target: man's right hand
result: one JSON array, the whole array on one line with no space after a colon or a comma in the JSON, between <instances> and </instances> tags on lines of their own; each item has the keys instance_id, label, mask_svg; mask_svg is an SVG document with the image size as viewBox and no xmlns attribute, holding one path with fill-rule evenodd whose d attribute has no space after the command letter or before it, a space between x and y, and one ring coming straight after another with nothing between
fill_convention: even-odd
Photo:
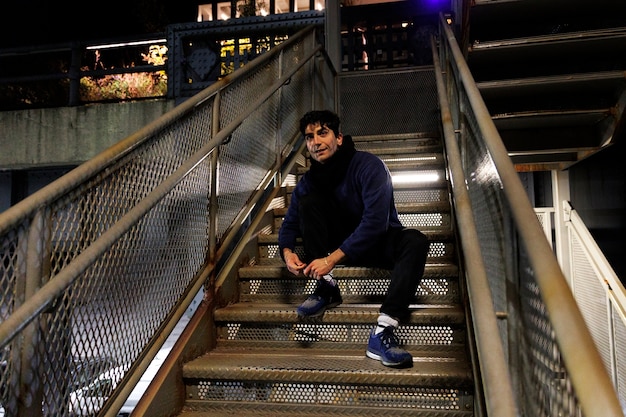
<instances>
[{"instance_id":1,"label":"man's right hand","mask_svg":"<svg viewBox=\"0 0 626 417\"><path fill-rule=\"evenodd\" d=\"M302 270L306 267L306 264L300 260L299 256L295 253L289 250L285 250L283 254L286 266L289 271L295 275L299 275Z\"/></svg>"}]
</instances>

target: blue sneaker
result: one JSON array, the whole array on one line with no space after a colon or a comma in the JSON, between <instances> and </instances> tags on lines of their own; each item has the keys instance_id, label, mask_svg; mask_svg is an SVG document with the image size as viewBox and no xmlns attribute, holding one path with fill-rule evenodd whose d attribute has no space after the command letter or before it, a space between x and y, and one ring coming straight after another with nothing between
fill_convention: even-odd
<instances>
[{"instance_id":1,"label":"blue sneaker","mask_svg":"<svg viewBox=\"0 0 626 417\"><path fill-rule=\"evenodd\" d=\"M297 313L300 318L316 318L322 316L326 310L326 309L335 307L342 303L342 299L339 288L334 279L329 280L323 279L318 280L316 289L312 295L297 308Z\"/></svg>"},{"instance_id":2,"label":"blue sneaker","mask_svg":"<svg viewBox=\"0 0 626 417\"><path fill-rule=\"evenodd\" d=\"M373 359L381 361L383 365L398 368L405 368L413 366L413 359L411 354L398 346L398 341L393 332L393 328L390 325L378 334L374 334L374 330L371 331L366 352L366 356Z\"/></svg>"}]
</instances>

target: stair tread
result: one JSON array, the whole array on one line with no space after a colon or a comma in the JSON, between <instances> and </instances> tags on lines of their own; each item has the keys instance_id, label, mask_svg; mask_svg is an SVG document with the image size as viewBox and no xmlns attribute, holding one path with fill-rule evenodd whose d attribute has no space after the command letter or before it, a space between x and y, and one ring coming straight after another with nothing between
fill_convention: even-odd
<instances>
[{"instance_id":1,"label":"stair tread","mask_svg":"<svg viewBox=\"0 0 626 417\"><path fill-rule=\"evenodd\" d=\"M362 352L366 343L366 340L373 325L368 325L365 333L365 337L348 341L327 340L323 338L315 339L313 343L310 339L269 340L249 339L219 339L216 347L213 351L220 351L243 352L251 350L258 352L264 349L268 351L301 349L305 347L336 352L345 350ZM460 343L454 343L450 341L444 342L431 342L429 343L410 344L404 343L405 348L415 356L422 357L429 355L447 355L460 358L466 357L466 348L464 344ZM402 338L406 335L398 334L399 340L407 340ZM398 333L402 333L399 328Z\"/></svg>"},{"instance_id":2,"label":"stair tread","mask_svg":"<svg viewBox=\"0 0 626 417\"><path fill-rule=\"evenodd\" d=\"M367 406L351 406L296 404L260 404L256 402L230 401L223 401L207 404L200 401L189 400L185 408L177 417L205 417L209 415L213 417L231 417L235 415L239 417L291 417L295 416L302 417L319 417L323 415L332 416L343 416L347 417L354 416L362 417L370 415L383 415L382 409L377 411ZM435 409L419 409L419 417L473 417L474 413L470 411ZM384 410L384 415L389 415L395 417L415 417L416 413L415 409L403 407L395 407L388 403Z\"/></svg>"},{"instance_id":3,"label":"stair tread","mask_svg":"<svg viewBox=\"0 0 626 417\"><path fill-rule=\"evenodd\" d=\"M433 227L428 228L415 228L419 230L431 240L445 240L453 238L453 231L449 227L439 228ZM260 244L277 243L278 241L278 233L269 233L267 234L259 234L258 239Z\"/></svg>"},{"instance_id":4,"label":"stair tread","mask_svg":"<svg viewBox=\"0 0 626 417\"><path fill-rule=\"evenodd\" d=\"M396 208L399 213L427 213L442 212L446 212L450 211L450 205L449 201L435 201L433 202L416 202L396 203Z\"/></svg>"},{"instance_id":5,"label":"stair tread","mask_svg":"<svg viewBox=\"0 0 626 417\"><path fill-rule=\"evenodd\" d=\"M248 266L261 266L276 267L280 266L284 268L285 266L284 262L279 258L260 258L257 263ZM426 266L426 270L431 268L435 269L440 268L455 268L458 270L456 263L449 261L436 262L432 261L433 262L427 262ZM338 270L351 271L357 271L365 269L372 271L387 271L383 269L365 267L342 265L340 264L335 266ZM353 272L348 272L349 275Z\"/></svg>"},{"instance_id":6,"label":"stair tread","mask_svg":"<svg viewBox=\"0 0 626 417\"><path fill-rule=\"evenodd\" d=\"M445 165L445 161L441 152L432 153L408 154L404 160L398 160L396 155L378 155L385 163L390 171L393 172L398 170L411 169L442 169ZM308 171L310 167L297 167L297 173L301 175Z\"/></svg>"},{"instance_id":7,"label":"stair tread","mask_svg":"<svg viewBox=\"0 0 626 417\"><path fill-rule=\"evenodd\" d=\"M268 322L288 322L295 323L299 321L296 311L299 303L239 302L215 310L215 322L240 321L261 323ZM425 304L420 305L412 304L410 317L406 324L451 325L460 325L464 323L465 316L461 307L457 305L439 304ZM375 323L379 314L380 304L342 304L337 307L327 310L323 316L311 321L317 323Z\"/></svg>"},{"instance_id":8,"label":"stair tread","mask_svg":"<svg viewBox=\"0 0 626 417\"><path fill-rule=\"evenodd\" d=\"M395 369L384 366L378 361L365 357L364 345L362 349L346 350L319 349L308 347L275 350L267 349L251 349L247 352L213 350L183 365L183 378L221 379L274 380L285 382L314 383L312 382L355 384L375 381L375 385L392 384L396 386L401 385L439 387L444 386L467 387L471 386L472 376L471 367L465 356L452 355L447 352L437 355L418 356L416 351L413 360L413 367L404 369Z\"/></svg>"},{"instance_id":9,"label":"stair tread","mask_svg":"<svg viewBox=\"0 0 626 417\"><path fill-rule=\"evenodd\" d=\"M451 209L449 201L420 202L412 202L396 203L396 208L399 213L430 213L449 212ZM287 209L286 207L274 208L274 215L279 216L285 216Z\"/></svg>"},{"instance_id":10,"label":"stair tread","mask_svg":"<svg viewBox=\"0 0 626 417\"><path fill-rule=\"evenodd\" d=\"M300 277L296 277L287 270L282 260L278 258L261 258L258 264L247 266L239 267L239 278L284 278L303 279ZM338 265L331 271L336 278L367 279L380 278L384 279L390 277L391 271L384 269L362 267ZM449 263L443 264L427 264L425 268L424 275L424 279L435 278L454 278L458 277L458 266Z\"/></svg>"}]
</instances>

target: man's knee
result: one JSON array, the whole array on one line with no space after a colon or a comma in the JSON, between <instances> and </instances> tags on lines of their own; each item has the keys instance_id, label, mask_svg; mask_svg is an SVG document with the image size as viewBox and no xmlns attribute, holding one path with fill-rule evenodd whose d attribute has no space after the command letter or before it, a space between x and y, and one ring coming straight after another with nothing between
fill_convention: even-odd
<instances>
[{"instance_id":1,"label":"man's knee","mask_svg":"<svg viewBox=\"0 0 626 417\"><path fill-rule=\"evenodd\" d=\"M420 253L424 253L428 251L429 245L428 237L418 230L414 229L407 228L402 231L402 240L406 246L406 247L411 248L412 251L417 251Z\"/></svg>"}]
</instances>

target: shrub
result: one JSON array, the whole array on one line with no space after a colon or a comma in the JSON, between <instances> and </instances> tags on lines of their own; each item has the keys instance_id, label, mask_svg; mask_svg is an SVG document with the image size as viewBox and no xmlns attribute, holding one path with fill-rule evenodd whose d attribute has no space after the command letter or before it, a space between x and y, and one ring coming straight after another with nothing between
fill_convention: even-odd
<instances>
[{"instance_id":1,"label":"shrub","mask_svg":"<svg viewBox=\"0 0 626 417\"><path fill-rule=\"evenodd\" d=\"M167 92L167 76L164 70L153 72L142 72L104 75L100 77L92 77L90 76L82 77L80 83L80 100L87 102L109 100L121 100L164 96ZM148 54L141 54L143 61L155 66L164 65L167 59L166 53L168 48L163 45L151 45ZM99 60L99 55L96 51L96 66L105 67ZM89 70L86 66L83 70L87 71ZM132 63L129 68L135 67Z\"/></svg>"}]
</instances>

